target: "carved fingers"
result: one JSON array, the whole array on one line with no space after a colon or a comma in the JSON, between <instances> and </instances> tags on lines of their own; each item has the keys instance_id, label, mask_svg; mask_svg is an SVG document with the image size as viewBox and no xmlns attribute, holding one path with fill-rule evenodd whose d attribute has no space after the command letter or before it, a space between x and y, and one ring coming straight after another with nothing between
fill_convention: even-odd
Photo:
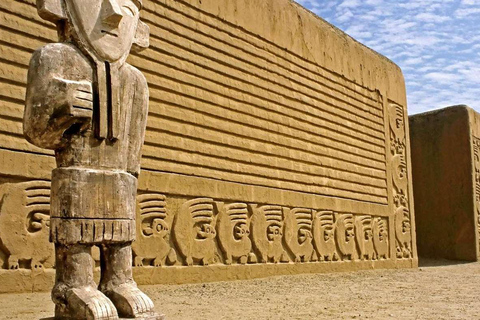
<instances>
[{"instance_id":1,"label":"carved fingers","mask_svg":"<svg viewBox=\"0 0 480 320\"><path fill-rule=\"evenodd\" d=\"M54 81L56 89L64 95L60 104L60 109L56 110L52 115L53 125L64 132L64 137L83 132L90 128L93 115L93 91L92 84L88 81L76 81L59 78L55 78Z\"/></svg>"},{"instance_id":2,"label":"carved fingers","mask_svg":"<svg viewBox=\"0 0 480 320\"><path fill-rule=\"evenodd\" d=\"M93 94L92 83L85 81L68 81L68 88L70 97L70 101L71 105L70 114L74 117L80 117L91 118L93 114Z\"/></svg>"}]
</instances>

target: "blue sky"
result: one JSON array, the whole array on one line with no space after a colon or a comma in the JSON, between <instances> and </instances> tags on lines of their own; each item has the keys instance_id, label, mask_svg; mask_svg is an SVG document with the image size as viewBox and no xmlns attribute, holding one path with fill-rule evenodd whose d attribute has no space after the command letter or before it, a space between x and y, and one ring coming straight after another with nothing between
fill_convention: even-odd
<instances>
[{"instance_id":1,"label":"blue sky","mask_svg":"<svg viewBox=\"0 0 480 320\"><path fill-rule=\"evenodd\" d=\"M295 0L300 4L334 25L364 44L391 59L402 68L406 80L409 109L410 114L422 112L457 104L466 104L480 112L480 0Z\"/></svg>"}]
</instances>

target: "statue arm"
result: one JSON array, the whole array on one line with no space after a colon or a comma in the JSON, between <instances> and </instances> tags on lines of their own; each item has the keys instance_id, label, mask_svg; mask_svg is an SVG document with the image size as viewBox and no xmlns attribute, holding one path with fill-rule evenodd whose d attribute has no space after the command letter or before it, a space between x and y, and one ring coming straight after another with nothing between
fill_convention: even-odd
<instances>
[{"instance_id":1,"label":"statue arm","mask_svg":"<svg viewBox=\"0 0 480 320\"><path fill-rule=\"evenodd\" d=\"M74 81L65 79L64 69L71 68L73 61L66 61L69 57L60 50L49 50L44 47L34 53L30 62L27 85L26 106L24 116L24 133L28 141L41 148L56 149L66 146L71 135L86 130L90 125L93 112L93 103L92 84L87 81Z\"/></svg>"},{"instance_id":2,"label":"statue arm","mask_svg":"<svg viewBox=\"0 0 480 320\"><path fill-rule=\"evenodd\" d=\"M127 167L128 172L138 178L140 171L140 165L142 153L142 147L144 143L148 112L149 96L148 85L144 76L136 68L137 77L133 107L130 129L129 156Z\"/></svg>"}]
</instances>

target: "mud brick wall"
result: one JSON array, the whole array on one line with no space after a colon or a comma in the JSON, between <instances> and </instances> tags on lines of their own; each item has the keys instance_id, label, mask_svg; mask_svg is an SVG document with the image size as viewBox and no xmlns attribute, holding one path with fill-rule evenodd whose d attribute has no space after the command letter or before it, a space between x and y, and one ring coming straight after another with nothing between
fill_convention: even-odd
<instances>
[{"instance_id":1,"label":"mud brick wall","mask_svg":"<svg viewBox=\"0 0 480 320\"><path fill-rule=\"evenodd\" d=\"M455 106L435 111L416 115L410 117L410 127L411 133L413 174L418 244L418 253L421 257L440 258L456 260L478 261L480 254L479 238L480 224L479 216L480 204L480 114L465 106Z\"/></svg>"},{"instance_id":2,"label":"mud brick wall","mask_svg":"<svg viewBox=\"0 0 480 320\"><path fill-rule=\"evenodd\" d=\"M283 274L379 268L413 267L417 265L412 199L408 127L404 79L398 67L293 2L286 0L147 0L141 17L151 28L151 48L131 57L129 61L143 72L149 81L151 99L138 200L138 240L134 246L136 279L141 283L177 283L251 278ZM28 61L33 51L44 44L56 40L55 27L38 18L33 0L5 0L0 2L0 191L0 266L0 291L48 290L53 280L52 245L48 243L50 170L55 166L52 153L32 146L22 136L22 119Z\"/></svg>"}]
</instances>

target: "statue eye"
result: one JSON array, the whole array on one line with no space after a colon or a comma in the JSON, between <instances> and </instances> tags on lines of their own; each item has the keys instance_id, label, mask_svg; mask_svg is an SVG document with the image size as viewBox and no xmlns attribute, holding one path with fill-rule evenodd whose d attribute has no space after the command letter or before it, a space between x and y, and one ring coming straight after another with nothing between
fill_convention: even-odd
<instances>
[{"instance_id":1,"label":"statue eye","mask_svg":"<svg viewBox=\"0 0 480 320\"><path fill-rule=\"evenodd\" d=\"M122 7L127 14L133 17L138 13L138 8L133 4L129 4L127 5L123 5L123 7Z\"/></svg>"}]
</instances>

